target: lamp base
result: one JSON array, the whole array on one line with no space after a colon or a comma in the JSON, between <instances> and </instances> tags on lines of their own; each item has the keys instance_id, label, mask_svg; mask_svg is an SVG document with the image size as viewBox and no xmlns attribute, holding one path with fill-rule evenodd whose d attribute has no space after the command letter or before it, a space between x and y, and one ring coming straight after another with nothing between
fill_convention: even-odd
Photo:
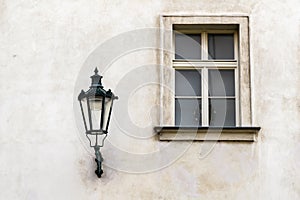
<instances>
[{"instance_id":1,"label":"lamp base","mask_svg":"<svg viewBox=\"0 0 300 200\"><path fill-rule=\"evenodd\" d=\"M103 173L102 167L102 163L103 159L100 151L100 147L98 146L96 146L94 147L95 151L95 157L96 155L95 161L97 164L97 170L96 168L95 172L98 178L101 178L101 176Z\"/></svg>"},{"instance_id":2,"label":"lamp base","mask_svg":"<svg viewBox=\"0 0 300 200\"><path fill-rule=\"evenodd\" d=\"M96 168L95 172L98 178L101 178L102 173L103 175L103 170L101 169L102 163L102 162L96 159L95 160L96 164L97 162L97 170Z\"/></svg>"}]
</instances>

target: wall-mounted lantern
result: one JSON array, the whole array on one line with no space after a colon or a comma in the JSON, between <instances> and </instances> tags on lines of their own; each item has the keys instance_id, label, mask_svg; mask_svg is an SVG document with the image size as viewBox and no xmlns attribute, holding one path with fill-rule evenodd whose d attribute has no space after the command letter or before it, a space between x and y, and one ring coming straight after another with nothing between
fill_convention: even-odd
<instances>
[{"instance_id":1,"label":"wall-mounted lantern","mask_svg":"<svg viewBox=\"0 0 300 200\"><path fill-rule=\"evenodd\" d=\"M95 74L91 77L92 81L89 90L85 92L82 89L78 97L82 114L85 129L85 133L89 141L91 147L93 147L95 151L95 156L96 156L95 160L97 164L97 168L95 172L99 179L103 173L102 167L102 163L103 159L100 151L100 147L103 147L105 138L107 137L108 129L113 105L113 101L119 98L113 94L110 89L107 92L103 87L101 81L102 77L98 73L98 69L96 68L94 69Z\"/></svg>"}]
</instances>

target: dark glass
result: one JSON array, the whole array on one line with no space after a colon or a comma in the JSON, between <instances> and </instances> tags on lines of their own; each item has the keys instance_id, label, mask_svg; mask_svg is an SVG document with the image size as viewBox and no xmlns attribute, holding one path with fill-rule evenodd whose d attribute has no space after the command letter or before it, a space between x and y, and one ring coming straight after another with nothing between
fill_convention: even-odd
<instances>
[{"instance_id":1,"label":"dark glass","mask_svg":"<svg viewBox=\"0 0 300 200\"><path fill-rule=\"evenodd\" d=\"M195 70L176 70L175 73L175 92L176 96L201 96L201 71Z\"/></svg>"},{"instance_id":2,"label":"dark glass","mask_svg":"<svg viewBox=\"0 0 300 200\"><path fill-rule=\"evenodd\" d=\"M210 98L209 101L209 125L212 126L222 126L220 127L227 126L235 126L235 99L218 99Z\"/></svg>"},{"instance_id":3,"label":"dark glass","mask_svg":"<svg viewBox=\"0 0 300 200\"><path fill-rule=\"evenodd\" d=\"M213 70L208 70L209 88L209 95L212 96L235 96L235 85L234 70L221 70L211 69Z\"/></svg>"},{"instance_id":4,"label":"dark glass","mask_svg":"<svg viewBox=\"0 0 300 200\"><path fill-rule=\"evenodd\" d=\"M175 36L175 59L201 59L201 36L199 33L198 35L192 34L182 34L176 33Z\"/></svg>"},{"instance_id":5,"label":"dark glass","mask_svg":"<svg viewBox=\"0 0 300 200\"><path fill-rule=\"evenodd\" d=\"M208 47L209 59L234 59L234 38L233 34L208 34Z\"/></svg>"},{"instance_id":6,"label":"dark glass","mask_svg":"<svg viewBox=\"0 0 300 200\"><path fill-rule=\"evenodd\" d=\"M201 99L175 99L175 124L178 126L201 126Z\"/></svg>"}]
</instances>

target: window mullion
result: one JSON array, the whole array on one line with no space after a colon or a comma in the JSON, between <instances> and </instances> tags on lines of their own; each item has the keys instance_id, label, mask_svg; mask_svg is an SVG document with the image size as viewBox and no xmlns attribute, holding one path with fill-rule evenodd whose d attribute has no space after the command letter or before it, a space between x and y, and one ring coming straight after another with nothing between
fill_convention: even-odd
<instances>
[{"instance_id":1,"label":"window mullion","mask_svg":"<svg viewBox=\"0 0 300 200\"><path fill-rule=\"evenodd\" d=\"M202 91L202 97L203 95L202 102L202 125L204 126L208 126L209 124L209 112L208 91L208 70L207 68L203 68L202 73Z\"/></svg>"},{"instance_id":2,"label":"window mullion","mask_svg":"<svg viewBox=\"0 0 300 200\"><path fill-rule=\"evenodd\" d=\"M235 111L236 118L235 116L236 120L236 126L240 126L241 122L240 115L240 100L239 102L240 97L239 84L238 85L239 81L239 73L238 69L233 70L235 71L235 109L236 113Z\"/></svg>"},{"instance_id":3,"label":"window mullion","mask_svg":"<svg viewBox=\"0 0 300 200\"><path fill-rule=\"evenodd\" d=\"M241 112L240 105L240 90L239 85L240 81L239 70L239 46L238 48L239 42L238 33L236 30L234 33L234 53L235 51L234 57L235 55L234 59L238 61L238 63L236 69L234 70L235 72L235 110L236 126L240 126L241 125L240 110Z\"/></svg>"},{"instance_id":4,"label":"window mullion","mask_svg":"<svg viewBox=\"0 0 300 200\"><path fill-rule=\"evenodd\" d=\"M205 67L203 67L202 74L202 114L202 126L208 126L209 124L209 111L208 92L208 69ZM204 60L208 60L208 36L207 32L202 32L201 36L202 40L202 55L201 59Z\"/></svg>"},{"instance_id":5,"label":"window mullion","mask_svg":"<svg viewBox=\"0 0 300 200\"><path fill-rule=\"evenodd\" d=\"M202 51L201 54L202 52L201 56L202 54L201 60L208 60L208 36L207 32L202 32L201 37L201 49Z\"/></svg>"}]
</instances>

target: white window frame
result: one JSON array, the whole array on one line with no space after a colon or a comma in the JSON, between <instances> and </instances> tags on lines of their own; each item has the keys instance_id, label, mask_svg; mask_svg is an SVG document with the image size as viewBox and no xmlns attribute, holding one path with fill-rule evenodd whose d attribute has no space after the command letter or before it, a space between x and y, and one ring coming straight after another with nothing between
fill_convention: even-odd
<instances>
[{"instance_id":1,"label":"white window frame","mask_svg":"<svg viewBox=\"0 0 300 200\"><path fill-rule=\"evenodd\" d=\"M249 41L248 28L249 20L247 16L189 16L167 15L162 15L160 19L161 36L160 41L162 52L161 50L160 61L161 65L160 76L161 85L160 90L160 104L162 108L160 114L160 126L175 126L175 75L175 69L202 68L203 77L207 77L208 68L235 69L235 75L236 111L236 127L247 126L252 126L251 98L249 46ZM177 24L192 24L210 25L214 24L219 25L238 25L238 31L234 32L235 48L235 56L236 60L231 62L227 61L204 60L191 63L187 62L182 63L175 61L174 44L174 36L173 25ZM201 118L205 117L204 122L201 126L208 126L208 109L202 109L205 114ZM207 45L207 40L205 37L208 34L202 33L205 35L201 39L202 45ZM208 101L208 93L207 96L202 96L202 101ZM202 52L202 57L207 56L207 52ZM207 87L206 83L201 85L203 87ZM213 34L217 32L217 30L212 30ZM209 91L205 88L201 88L207 91Z\"/></svg>"},{"instance_id":2,"label":"white window frame","mask_svg":"<svg viewBox=\"0 0 300 200\"><path fill-rule=\"evenodd\" d=\"M192 34L201 35L201 56L200 60L190 60L180 61L179 59L175 59L175 53L173 54L173 58L172 67L176 70L201 70L201 92L202 90L201 101L202 99L201 106L202 126L209 126L209 109L208 81L208 69L227 69L234 70L235 96L225 97L228 98L235 98L235 126L239 126L239 93L238 70L238 30L200 30L194 29L192 30L173 30L172 51L175 52L175 36L176 32L187 34L191 33ZM208 60L208 33L219 34L233 34L234 38L234 60ZM177 97L175 93L175 98L190 98L186 96L178 96ZM220 98L226 98L224 97L217 97ZM191 96L191 98L195 96Z\"/></svg>"}]
</instances>

